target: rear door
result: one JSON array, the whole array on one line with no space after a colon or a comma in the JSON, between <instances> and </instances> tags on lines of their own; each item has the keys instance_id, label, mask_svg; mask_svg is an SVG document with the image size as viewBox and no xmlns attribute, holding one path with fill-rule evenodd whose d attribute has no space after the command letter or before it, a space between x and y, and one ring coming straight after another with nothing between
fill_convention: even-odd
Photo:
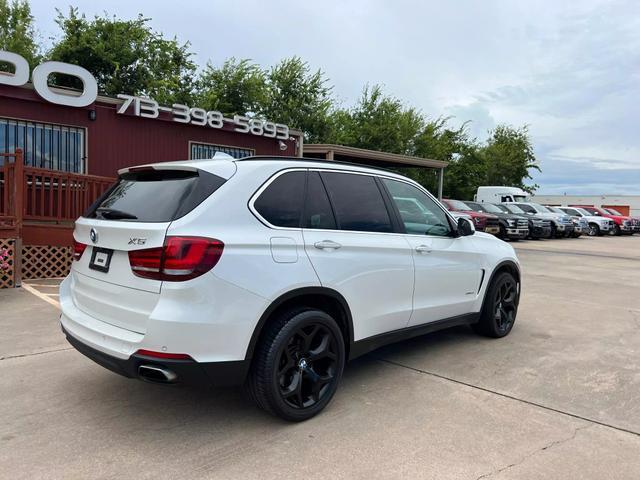
<instances>
[{"instance_id":1,"label":"rear door","mask_svg":"<svg viewBox=\"0 0 640 480\"><path fill-rule=\"evenodd\" d=\"M305 250L315 269L322 285L336 290L344 296L350 308L354 321L354 339L356 340L403 328L407 325L411 313L413 285L413 265L410 250L402 234L394 233L394 227L376 179L370 175L338 171L309 171L303 230Z\"/></svg>"},{"instance_id":2,"label":"rear door","mask_svg":"<svg viewBox=\"0 0 640 480\"><path fill-rule=\"evenodd\" d=\"M482 277L481 254L477 252L472 236L455 237L446 212L429 195L411 184L402 181L385 178L381 180L386 188L394 204L406 230L406 240L410 245L415 265L415 285L413 299L413 312L409 325L418 325L470 313L477 298Z\"/></svg>"},{"instance_id":3,"label":"rear door","mask_svg":"<svg viewBox=\"0 0 640 480\"><path fill-rule=\"evenodd\" d=\"M135 276L129 261L129 251L162 247L171 221L184 215L193 209L224 183L224 178L199 170L155 170L150 168L121 175L116 184L91 207L85 215L76 221L74 240L81 245L86 245L80 258L73 262L71 271L73 299L76 306L86 313L105 322L143 334L146 329L146 319L156 304L162 281Z\"/></svg>"}]
</instances>

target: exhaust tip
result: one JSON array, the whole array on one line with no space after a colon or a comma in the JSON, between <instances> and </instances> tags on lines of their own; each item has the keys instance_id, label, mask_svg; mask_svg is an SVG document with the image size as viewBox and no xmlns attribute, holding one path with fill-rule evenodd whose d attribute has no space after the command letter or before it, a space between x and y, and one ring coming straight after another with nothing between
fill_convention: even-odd
<instances>
[{"instance_id":1,"label":"exhaust tip","mask_svg":"<svg viewBox=\"0 0 640 480\"><path fill-rule=\"evenodd\" d=\"M138 368L138 374L141 379L152 382L157 383L175 383L178 377L176 373L172 371L158 366L152 365L140 365Z\"/></svg>"}]
</instances>

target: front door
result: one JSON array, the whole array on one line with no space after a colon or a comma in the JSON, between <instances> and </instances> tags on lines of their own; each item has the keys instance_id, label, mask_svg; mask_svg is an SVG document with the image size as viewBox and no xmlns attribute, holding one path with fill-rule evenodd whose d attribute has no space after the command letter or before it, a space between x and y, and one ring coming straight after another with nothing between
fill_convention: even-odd
<instances>
[{"instance_id":1,"label":"front door","mask_svg":"<svg viewBox=\"0 0 640 480\"><path fill-rule=\"evenodd\" d=\"M323 286L334 289L342 294L349 305L354 322L354 341L406 327L411 314L414 279L412 254L402 233L393 233L390 213L385 205L381 191L373 176L353 173L329 171L309 171L303 233L306 252Z\"/></svg>"},{"instance_id":2,"label":"front door","mask_svg":"<svg viewBox=\"0 0 640 480\"><path fill-rule=\"evenodd\" d=\"M452 226L446 213L431 196L413 185L399 180L383 179L383 183L386 187L397 209L406 231L405 238L411 248L415 266L415 285L413 299L413 311L409 325L418 325L470 313L478 296L482 273L480 254L476 252L472 236L458 237L454 236Z\"/></svg>"}]
</instances>

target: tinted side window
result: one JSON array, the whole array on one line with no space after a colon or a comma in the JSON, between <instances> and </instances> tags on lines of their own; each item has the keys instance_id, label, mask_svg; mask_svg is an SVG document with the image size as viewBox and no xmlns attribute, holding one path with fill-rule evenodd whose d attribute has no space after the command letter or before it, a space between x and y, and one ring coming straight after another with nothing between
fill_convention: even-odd
<instances>
[{"instance_id":1,"label":"tinted side window","mask_svg":"<svg viewBox=\"0 0 640 480\"><path fill-rule=\"evenodd\" d=\"M274 226L285 227L300 227L306 176L306 172L300 171L295 171L282 174L273 181L269 185L262 193L254 203L254 207L259 214L266 220Z\"/></svg>"},{"instance_id":2,"label":"tinted side window","mask_svg":"<svg viewBox=\"0 0 640 480\"><path fill-rule=\"evenodd\" d=\"M378 186L372 176L341 173L323 172L322 176L333 205L340 230L379 232L392 232L391 221Z\"/></svg>"},{"instance_id":3,"label":"tinted side window","mask_svg":"<svg viewBox=\"0 0 640 480\"><path fill-rule=\"evenodd\" d=\"M305 218L303 226L307 228L320 229L336 229L336 224L331 205L324 186L318 172L312 171L308 173L307 195L305 209Z\"/></svg>"},{"instance_id":4,"label":"tinted side window","mask_svg":"<svg viewBox=\"0 0 640 480\"><path fill-rule=\"evenodd\" d=\"M386 179L382 179L383 182L389 191L398 209L407 234L446 236L451 235L451 227L446 214L430 197L416 187L403 182Z\"/></svg>"}]
</instances>

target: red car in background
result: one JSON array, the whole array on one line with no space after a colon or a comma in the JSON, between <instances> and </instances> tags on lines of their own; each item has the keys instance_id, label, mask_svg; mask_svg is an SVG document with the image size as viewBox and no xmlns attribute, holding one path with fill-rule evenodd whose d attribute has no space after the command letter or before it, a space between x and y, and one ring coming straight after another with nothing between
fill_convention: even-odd
<instances>
[{"instance_id":1,"label":"red car in background","mask_svg":"<svg viewBox=\"0 0 640 480\"><path fill-rule=\"evenodd\" d=\"M570 207L578 207L586 210L593 215L612 219L614 222L614 227L610 232L611 235L632 234L634 233L634 220L630 217L622 215L614 215L602 208L592 206L578 205L570 205Z\"/></svg>"},{"instance_id":2,"label":"red car in background","mask_svg":"<svg viewBox=\"0 0 640 480\"><path fill-rule=\"evenodd\" d=\"M640 232L640 217L634 216L629 216L631 215L627 216L632 220L633 233ZM604 208L602 209L612 215L624 216L623 214L616 210L612 208Z\"/></svg>"},{"instance_id":3,"label":"red car in background","mask_svg":"<svg viewBox=\"0 0 640 480\"><path fill-rule=\"evenodd\" d=\"M498 217L494 215L475 211L473 210L463 202L458 200L444 199L440 201L449 211L467 214L472 218L476 230L485 232L490 234L497 235L500 233L500 229Z\"/></svg>"}]
</instances>

